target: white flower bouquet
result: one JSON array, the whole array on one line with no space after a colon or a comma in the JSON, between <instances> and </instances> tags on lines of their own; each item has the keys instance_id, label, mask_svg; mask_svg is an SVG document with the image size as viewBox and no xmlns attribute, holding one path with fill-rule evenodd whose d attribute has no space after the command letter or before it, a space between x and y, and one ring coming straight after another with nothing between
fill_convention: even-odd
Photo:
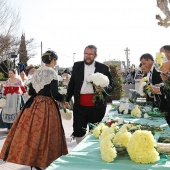
<instances>
[{"instance_id":1,"label":"white flower bouquet","mask_svg":"<svg viewBox=\"0 0 170 170\"><path fill-rule=\"evenodd\" d=\"M6 105L6 99L2 98L0 100L0 108L4 108Z\"/></svg>"},{"instance_id":2,"label":"white flower bouquet","mask_svg":"<svg viewBox=\"0 0 170 170\"><path fill-rule=\"evenodd\" d=\"M145 77L141 79L139 89L139 93L141 96L145 96L147 93L149 97L150 96L152 95L151 90L152 85L150 84L147 77Z\"/></svg>"},{"instance_id":3,"label":"white flower bouquet","mask_svg":"<svg viewBox=\"0 0 170 170\"><path fill-rule=\"evenodd\" d=\"M58 87L58 92L61 94L66 94L67 92L67 88L65 87Z\"/></svg>"},{"instance_id":4,"label":"white flower bouquet","mask_svg":"<svg viewBox=\"0 0 170 170\"><path fill-rule=\"evenodd\" d=\"M71 120L72 119L73 111L69 109L65 109L67 108L62 104L64 103L60 103L59 107L60 105L60 110L61 118L65 120Z\"/></svg>"},{"instance_id":5,"label":"white flower bouquet","mask_svg":"<svg viewBox=\"0 0 170 170\"><path fill-rule=\"evenodd\" d=\"M109 80L107 76L101 73L97 73L99 72L95 73L87 77L86 81L89 83L91 83L98 88L101 88L103 91L104 92L108 95L104 89L106 87L109 85ZM104 99L102 91L99 92L97 91L94 92L93 102L95 103L97 99L97 98L104 103Z\"/></svg>"},{"instance_id":6,"label":"white flower bouquet","mask_svg":"<svg viewBox=\"0 0 170 170\"><path fill-rule=\"evenodd\" d=\"M72 118L73 111L68 109L67 108L64 112L64 109L60 109L61 118L65 120L71 120Z\"/></svg>"}]
</instances>

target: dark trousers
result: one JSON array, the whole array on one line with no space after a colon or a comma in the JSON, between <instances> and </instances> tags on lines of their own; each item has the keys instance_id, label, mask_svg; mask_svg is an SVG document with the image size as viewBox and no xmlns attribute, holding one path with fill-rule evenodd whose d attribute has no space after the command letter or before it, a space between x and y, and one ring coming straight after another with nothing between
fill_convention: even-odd
<instances>
[{"instance_id":1,"label":"dark trousers","mask_svg":"<svg viewBox=\"0 0 170 170\"><path fill-rule=\"evenodd\" d=\"M81 137L85 135L86 133L88 123L94 124L97 123L101 122L105 114L106 109L106 105L100 106L101 107L93 106L81 106L77 104L74 104L73 109L73 134L71 134L75 137Z\"/></svg>"}]
</instances>

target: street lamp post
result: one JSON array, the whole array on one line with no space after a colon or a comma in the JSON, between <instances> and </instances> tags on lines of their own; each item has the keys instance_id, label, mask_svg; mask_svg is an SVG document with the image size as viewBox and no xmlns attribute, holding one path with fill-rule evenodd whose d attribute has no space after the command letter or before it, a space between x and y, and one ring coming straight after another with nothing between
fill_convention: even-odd
<instances>
[{"instance_id":1,"label":"street lamp post","mask_svg":"<svg viewBox=\"0 0 170 170\"><path fill-rule=\"evenodd\" d=\"M73 66L75 62L75 54L77 53L73 53Z\"/></svg>"}]
</instances>

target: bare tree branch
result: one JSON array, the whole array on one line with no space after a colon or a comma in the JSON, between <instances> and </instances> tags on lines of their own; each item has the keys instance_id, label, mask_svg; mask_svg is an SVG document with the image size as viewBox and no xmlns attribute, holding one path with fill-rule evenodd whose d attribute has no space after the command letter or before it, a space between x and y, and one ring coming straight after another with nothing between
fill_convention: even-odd
<instances>
[{"instance_id":1,"label":"bare tree branch","mask_svg":"<svg viewBox=\"0 0 170 170\"><path fill-rule=\"evenodd\" d=\"M162 26L166 28L170 26L170 11L168 7L168 3L170 3L170 0L169 1L167 0L157 0L157 5L159 9L160 7L160 9L164 14L166 16L165 19L161 19L163 18L159 15L156 15L156 19L159 20L158 25Z\"/></svg>"}]
</instances>

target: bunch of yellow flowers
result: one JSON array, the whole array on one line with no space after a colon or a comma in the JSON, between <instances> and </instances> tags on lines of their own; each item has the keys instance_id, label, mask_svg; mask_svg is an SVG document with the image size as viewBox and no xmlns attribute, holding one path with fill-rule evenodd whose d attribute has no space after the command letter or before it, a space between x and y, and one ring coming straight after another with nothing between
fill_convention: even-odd
<instances>
[{"instance_id":1,"label":"bunch of yellow flowers","mask_svg":"<svg viewBox=\"0 0 170 170\"><path fill-rule=\"evenodd\" d=\"M128 132L127 128L131 127L130 126L130 124L124 124L119 130L119 132L117 132L113 140L114 145L122 146L127 147L127 145L132 135L130 132Z\"/></svg>"},{"instance_id":2,"label":"bunch of yellow flowers","mask_svg":"<svg viewBox=\"0 0 170 170\"><path fill-rule=\"evenodd\" d=\"M117 153L112 141L113 141L114 135L115 134L109 134L109 135L102 138L100 138L100 143L99 143L100 145L100 149L102 161L103 160L107 162L111 162L117 157Z\"/></svg>"},{"instance_id":3,"label":"bunch of yellow flowers","mask_svg":"<svg viewBox=\"0 0 170 170\"><path fill-rule=\"evenodd\" d=\"M99 138L99 137L104 130L108 128L109 127L104 124L104 123L100 123L99 125L94 128L92 132L94 133L92 134L96 137L94 138Z\"/></svg>"},{"instance_id":4,"label":"bunch of yellow flowers","mask_svg":"<svg viewBox=\"0 0 170 170\"><path fill-rule=\"evenodd\" d=\"M142 130L138 130L134 132L127 145L127 150L129 155L132 160L133 161L139 163L147 164L149 163L153 163L159 160L160 159L159 154L155 149L156 143L152 134L151 131Z\"/></svg>"}]
</instances>

